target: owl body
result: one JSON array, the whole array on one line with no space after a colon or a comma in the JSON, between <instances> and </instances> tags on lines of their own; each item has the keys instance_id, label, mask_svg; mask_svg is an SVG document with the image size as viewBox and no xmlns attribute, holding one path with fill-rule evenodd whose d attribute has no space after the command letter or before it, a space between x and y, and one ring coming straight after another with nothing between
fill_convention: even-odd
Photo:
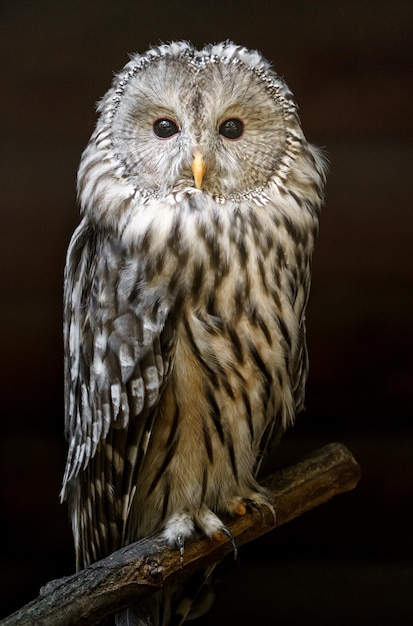
<instances>
[{"instance_id":1,"label":"owl body","mask_svg":"<svg viewBox=\"0 0 413 626\"><path fill-rule=\"evenodd\" d=\"M188 43L180 42L151 49L146 55L136 55L122 71L99 106L100 119L83 156L79 172L79 196L84 217L69 246L65 280L66 425L69 448L63 492L70 502L78 568L87 565L125 544L161 529L171 545L183 546L196 529L210 536L224 529L222 514L245 513L245 503L266 504L266 494L257 481L258 468L275 431L293 424L295 413L303 408L307 363L305 339L305 311L310 283L310 266L325 178L323 158L305 140L290 91L259 54L228 42L197 51Z\"/></svg>"}]
</instances>

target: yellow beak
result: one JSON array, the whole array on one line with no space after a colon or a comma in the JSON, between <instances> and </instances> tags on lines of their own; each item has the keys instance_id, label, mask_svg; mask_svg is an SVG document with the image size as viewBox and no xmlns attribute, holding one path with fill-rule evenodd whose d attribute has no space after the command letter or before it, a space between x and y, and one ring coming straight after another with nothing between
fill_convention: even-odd
<instances>
[{"instance_id":1,"label":"yellow beak","mask_svg":"<svg viewBox=\"0 0 413 626\"><path fill-rule=\"evenodd\" d=\"M194 154L194 158L191 167L195 183L196 189L201 189L202 183L206 168L206 165L202 156L201 152L197 151Z\"/></svg>"}]
</instances>

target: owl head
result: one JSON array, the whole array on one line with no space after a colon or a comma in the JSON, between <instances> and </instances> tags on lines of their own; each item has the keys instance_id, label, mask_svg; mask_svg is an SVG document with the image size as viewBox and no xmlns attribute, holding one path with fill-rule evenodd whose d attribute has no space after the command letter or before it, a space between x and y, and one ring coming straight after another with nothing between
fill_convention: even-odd
<instances>
[{"instance_id":1,"label":"owl head","mask_svg":"<svg viewBox=\"0 0 413 626\"><path fill-rule=\"evenodd\" d=\"M115 78L112 86L97 107L100 114L96 129L83 155L79 173L79 195L83 209L98 202L111 204L112 199L127 201L138 194L143 198L163 198L195 193L209 194L219 201L236 200L246 196L258 197L263 195L268 184L275 181L282 182L297 168L303 170L302 164L296 164L307 143L302 132L295 102L287 86L257 50L250 51L231 42L209 45L198 51L188 42L175 42L152 48L144 55L136 54ZM309 148L310 168L314 169L314 159L322 167L316 151Z\"/></svg>"}]
</instances>

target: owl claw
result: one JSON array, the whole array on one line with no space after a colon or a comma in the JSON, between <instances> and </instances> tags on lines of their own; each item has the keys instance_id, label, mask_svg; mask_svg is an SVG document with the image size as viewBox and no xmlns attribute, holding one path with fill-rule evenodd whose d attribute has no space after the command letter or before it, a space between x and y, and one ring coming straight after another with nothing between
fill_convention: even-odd
<instances>
[{"instance_id":1,"label":"owl claw","mask_svg":"<svg viewBox=\"0 0 413 626\"><path fill-rule=\"evenodd\" d=\"M249 496L243 497L234 497L230 502L227 511L232 515L244 515L248 509L254 509L258 511L264 525L266 522L265 509L269 509L272 515L274 526L276 521L276 516L274 508L264 495L257 492L251 492Z\"/></svg>"},{"instance_id":2,"label":"owl claw","mask_svg":"<svg viewBox=\"0 0 413 626\"><path fill-rule=\"evenodd\" d=\"M270 511L272 516L272 522L274 526L276 523L276 515L275 508L268 502L264 501L260 503L253 499L248 498L244 501L250 508L254 508L260 513L262 521L265 526L266 522L265 515L263 506Z\"/></svg>"},{"instance_id":3,"label":"owl claw","mask_svg":"<svg viewBox=\"0 0 413 626\"><path fill-rule=\"evenodd\" d=\"M180 557L180 563L182 568L183 566L185 547L185 540L191 538L193 535L195 530L193 517L187 512L180 513L177 513L172 516L165 525L163 532L163 536L171 547L174 546L178 549Z\"/></svg>"},{"instance_id":4,"label":"owl claw","mask_svg":"<svg viewBox=\"0 0 413 626\"><path fill-rule=\"evenodd\" d=\"M258 504L255 500L251 501L250 506L257 509L260 512L262 519L264 525L266 522L265 517L264 510L261 504L267 509L271 512L272 518L272 525L275 526L276 522L276 512L274 507L270 502L266 501L259 503Z\"/></svg>"},{"instance_id":5,"label":"owl claw","mask_svg":"<svg viewBox=\"0 0 413 626\"><path fill-rule=\"evenodd\" d=\"M180 554L180 563L182 569L183 567L184 556L185 546L184 539L182 535L178 535L175 542Z\"/></svg>"},{"instance_id":6,"label":"owl claw","mask_svg":"<svg viewBox=\"0 0 413 626\"><path fill-rule=\"evenodd\" d=\"M181 568L183 568L185 548L185 540L193 537L196 527L206 536L215 538L217 541L221 541L225 538L229 539L232 545L234 553L234 560L238 559L238 552L235 540L232 534L229 530L222 522L218 516L205 506L202 506L196 513L192 515L188 512L177 513L170 518L165 525L163 533L164 536L170 546L174 546L179 550ZM246 511L246 506L250 504L246 498L244 502L241 498L237 498L237 503L242 505L242 509Z\"/></svg>"},{"instance_id":7,"label":"owl claw","mask_svg":"<svg viewBox=\"0 0 413 626\"><path fill-rule=\"evenodd\" d=\"M247 507L251 509L252 508L258 511L260 514L263 524L265 524L265 516L263 508L259 503L254 500L250 498L245 498L243 501Z\"/></svg>"},{"instance_id":8,"label":"owl claw","mask_svg":"<svg viewBox=\"0 0 413 626\"><path fill-rule=\"evenodd\" d=\"M276 524L276 512L275 507L269 504L267 505L269 509L272 514L273 522L273 526L277 525Z\"/></svg>"},{"instance_id":9,"label":"owl claw","mask_svg":"<svg viewBox=\"0 0 413 626\"><path fill-rule=\"evenodd\" d=\"M231 542L234 552L234 560L236 561L238 557L238 552L235 540L232 534L227 527L223 526L221 526L219 530L213 536L215 539L219 541L222 537L222 535L225 535Z\"/></svg>"}]
</instances>

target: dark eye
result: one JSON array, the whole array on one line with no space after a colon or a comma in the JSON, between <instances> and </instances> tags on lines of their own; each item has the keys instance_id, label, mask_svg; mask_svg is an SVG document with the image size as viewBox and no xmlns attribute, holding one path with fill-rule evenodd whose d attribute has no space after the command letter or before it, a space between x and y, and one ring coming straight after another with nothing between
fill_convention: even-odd
<instances>
[{"instance_id":1,"label":"dark eye","mask_svg":"<svg viewBox=\"0 0 413 626\"><path fill-rule=\"evenodd\" d=\"M240 138L243 134L244 126L242 121L236 118L231 118L222 122L219 128L219 133L223 136L228 139L232 139L232 140Z\"/></svg>"},{"instance_id":2,"label":"dark eye","mask_svg":"<svg viewBox=\"0 0 413 626\"><path fill-rule=\"evenodd\" d=\"M163 139L171 137L179 132L179 129L177 125L172 119L162 118L155 121L153 125L153 129L156 136Z\"/></svg>"}]
</instances>

